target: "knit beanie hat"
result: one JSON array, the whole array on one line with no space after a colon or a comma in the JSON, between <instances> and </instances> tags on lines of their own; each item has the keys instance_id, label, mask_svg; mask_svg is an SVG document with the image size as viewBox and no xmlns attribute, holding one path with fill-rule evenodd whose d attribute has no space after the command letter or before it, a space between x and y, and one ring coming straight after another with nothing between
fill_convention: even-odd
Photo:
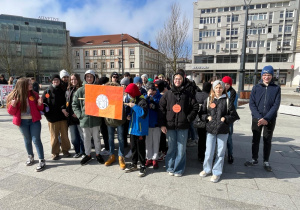
<instances>
[{"instance_id":1,"label":"knit beanie hat","mask_svg":"<svg viewBox=\"0 0 300 210\"><path fill-rule=\"evenodd\" d=\"M125 92L127 93L132 97L134 98L141 95L141 94L138 88L134 83L131 83L126 87Z\"/></svg>"},{"instance_id":2,"label":"knit beanie hat","mask_svg":"<svg viewBox=\"0 0 300 210\"><path fill-rule=\"evenodd\" d=\"M215 88L218 84L222 84L220 85L224 88L222 89L225 89L225 85L224 82L220 81L221 80L218 80L214 81L212 85L214 90Z\"/></svg>"},{"instance_id":3,"label":"knit beanie hat","mask_svg":"<svg viewBox=\"0 0 300 210\"><path fill-rule=\"evenodd\" d=\"M208 93L210 93L212 85L210 82L204 82L203 85L202 91Z\"/></svg>"},{"instance_id":4,"label":"knit beanie hat","mask_svg":"<svg viewBox=\"0 0 300 210\"><path fill-rule=\"evenodd\" d=\"M232 85L232 78L228 76L224 76L222 79L223 82L226 83L230 84L231 87Z\"/></svg>"},{"instance_id":5,"label":"knit beanie hat","mask_svg":"<svg viewBox=\"0 0 300 210\"><path fill-rule=\"evenodd\" d=\"M269 66L266 66L262 69L261 76L263 76L263 74L271 74L273 76L274 75L274 71L272 66L271 65L267 65Z\"/></svg>"},{"instance_id":6,"label":"knit beanie hat","mask_svg":"<svg viewBox=\"0 0 300 210\"><path fill-rule=\"evenodd\" d=\"M141 77L134 77L133 82L134 84L138 83L138 82L142 84L143 83Z\"/></svg>"},{"instance_id":7,"label":"knit beanie hat","mask_svg":"<svg viewBox=\"0 0 300 210\"><path fill-rule=\"evenodd\" d=\"M64 69L60 71L60 76L59 74L61 80L63 77L68 76L69 78L69 73L65 70Z\"/></svg>"},{"instance_id":8,"label":"knit beanie hat","mask_svg":"<svg viewBox=\"0 0 300 210\"><path fill-rule=\"evenodd\" d=\"M161 80L157 80L155 83L155 85L158 89L160 93L161 92L164 90L165 86L165 81Z\"/></svg>"},{"instance_id":9,"label":"knit beanie hat","mask_svg":"<svg viewBox=\"0 0 300 210\"><path fill-rule=\"evenodd\" d=\"M130 83L130 79L128 77L124 77L120 82L121 85L126 85L127 87Z\"/></svg>"},{"instance_id":10,"label":"knit beanie hat","mask_svg":"<svg viewBox=\"0 0 300 210\"><path fill-rule=\"evenodd\" d=\"M144 77L148 79L148 78L147 74L144 74L140 77Z\"/></svg>"},{"instance_id":11,"label":"knit beanie hat","mask_svg":"<svg viewBox=\"0 0 300 210\"><path fill-rule=\"evenodd\" d=\"M52 74L51 81L52 81L56 78L60 80L61 80L60 76L58 74L54 74L53 76Z\"/></svg>"},{"instance_id":12,"label":"knit beanie hat","mask_svg":"<svg viewBox=\"0 0 300 210\"><path fill-rule=\"evenodd\" d=\"M148 82L153 82L153 79L152 78L148 78Z\"/></svg>"}]
</instances>

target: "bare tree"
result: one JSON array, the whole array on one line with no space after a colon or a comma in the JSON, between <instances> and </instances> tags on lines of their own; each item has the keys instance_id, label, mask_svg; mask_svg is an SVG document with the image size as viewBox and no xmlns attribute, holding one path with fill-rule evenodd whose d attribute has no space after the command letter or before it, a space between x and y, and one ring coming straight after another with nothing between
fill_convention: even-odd
<instances>
[{"instance_id":1,"label":"bare tree","mask_svg":"<svg viewBox=\"0 0 300 210\"><path fill-rule=\"evenodd\" d=\"M71 74L73 70L73 65L72 61L73 57L72 50L72 44L70 39L69 34L67 34L66 39L66 45L63 49L63 53L61 63L62 68L66 70L69 74ZM69 33L68 31L67 33Z\"/></svg>"},{"instance_id":2,"label":"bare tree","mask_svg":"<svg viewBox=\"0 0 300 210\"><path fill-rule=\"evenodd\" d=\"M170 67L170 73L175 73L177 69L177 58L181 58L186 56L186 52L187 46L187 42L189 25L189 21L186 17L181 15L181 11L179 5L175 3L171 5L171 14L167 21L164 23L164 27L157 33L156 40L159 51L166 55L167 63Z\"/></svg>"}]
</instances>

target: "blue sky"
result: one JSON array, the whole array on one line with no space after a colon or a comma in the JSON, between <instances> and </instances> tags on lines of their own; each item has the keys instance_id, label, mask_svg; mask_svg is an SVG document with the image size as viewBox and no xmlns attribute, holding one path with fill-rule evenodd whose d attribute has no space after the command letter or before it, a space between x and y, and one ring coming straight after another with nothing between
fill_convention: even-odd
<instances>
[{"instance_id":1,"label":"blue sky","mask_svg":"<svg viewBox=\"0 0 300 210\"><path fill-rule=\"evenodd\" d=\"M147 43L150 41L152 46L156 47L155 38L157 31L163 27L163 24L170 14L170 7L172 3L177 2L180 6L183 14L187 16L190 21L189 42L192 43L193 2L197 0L25 0L1 0L0 14L5 14L16 15L33 18L37 18L40 16L52 17L59 18L60 21L66 22L67 28L70 32L72 36L78 36L101 35L127 33Z\"/></svg>"}]
</instances>

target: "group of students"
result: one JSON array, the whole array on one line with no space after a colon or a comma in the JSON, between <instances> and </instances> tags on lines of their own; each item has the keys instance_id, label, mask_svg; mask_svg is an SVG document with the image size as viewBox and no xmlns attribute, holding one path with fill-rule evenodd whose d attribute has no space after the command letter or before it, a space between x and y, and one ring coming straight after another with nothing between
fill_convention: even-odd
<instances>
[{"instance_id":1,"label":"group of students","mask_svg":"<svg viewBox=\"0 0 300 210\"><path fill-rule=\"evenodd\" d=\"M24 137L25 145L28 155L27 165L32 165L34 161L34 155L32 149L32 140L35 145L38 153L39 161L36 171L44 170L45 164L43 146L40 138L41 124L41 112L47 118L50 134L52 159L57 161L60 157L61 152L65 158L70 156L70 139L74 147L75 153L74 158L82 157L80 164L85 165L92 160L91 154L92 146L95 146L96 159L99 163L109 166L116 162L114 139L116 129L119 146L118 157L120 169L130 172L139 170L138 176L142 177L146 175L146 168L150 166L157 170L158 166L159 152L166 153L165 160L166 170L170 176L181 177L184 173L186 165L186 147L190 125L197 127L199 139L198 144L198 158L203 164L203 170L199 175L203 177L212 173L211 182L218 182L223 170L226 148L228 148L228 162L233 164L232 143L233 123L240 118L236 112L237 100L236 92L232 87L232 79L227 75L222 80L214 79L209 82L204 82L202 92L195 83L186 78L185 70L178 70L173 76L172 85L165 80L162 75L153 82L145 75L133 78L133 83L130 82L131 78L127 73L122 80L117 72L113 72L109 78L103 77L99 79L93 70L86 70L82 84L79 74L69 74L63 69L59 75L52 75L52 83L44 92L41 98L32 88L32 83L30 79L24 78L19 79L14 90L8 97L7 106L9 114L13 115L13 123L19 126ZM119 120L85 115L85 84L92 84L116 86L122 86L124 90L123 119ZM108 133L108 139L105 144L109 151L107 161L101 156L100 130L103 137ZM130 164L125 164L124 148L128 133L130 137L130 150L132 154L132 160ZM139 161L141 167L137 167ZM264 121L260 124L266 125ZM166 139L168 143L166 147Z\"/></svg>"}]
</instances>

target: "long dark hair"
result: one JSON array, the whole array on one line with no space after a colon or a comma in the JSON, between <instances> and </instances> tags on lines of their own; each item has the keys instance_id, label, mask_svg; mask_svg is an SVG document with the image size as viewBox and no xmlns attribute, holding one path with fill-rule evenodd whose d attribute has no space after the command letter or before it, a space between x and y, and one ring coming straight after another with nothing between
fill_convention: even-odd
<instances>
[{"instance_id":1,"label":"long dark hair","mask_svg":"<svg viewBox=\"0 0 300 210\"><path fill-rule=\"evenodd\" d=\"M77 80L77 84L75 88L77 89L82 86L82 82L80 78L80 75L76 73L72 73L69 78L68 86L67 89L71 89L69 88L73 87L71 83L71 77L74 76L75 76Z\"/></svg>"}]
</instances>

